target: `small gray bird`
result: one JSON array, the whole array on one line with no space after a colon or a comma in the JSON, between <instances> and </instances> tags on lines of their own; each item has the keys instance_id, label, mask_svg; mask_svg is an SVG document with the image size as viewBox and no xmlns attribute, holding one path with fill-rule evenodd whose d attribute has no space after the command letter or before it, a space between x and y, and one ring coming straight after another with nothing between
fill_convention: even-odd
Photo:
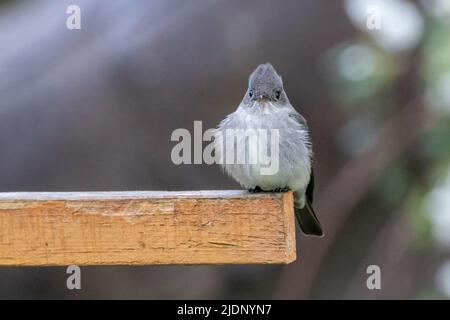
<instances>
[{"instance_id":1,"label":"small gray bird","mask_svg":"<svg viewBox=\"0 0 450 320\"><path fill-rule=\"evenodd\" d=\"M235 112L229 115L221 122L216 130L216 137L220 136L223 140L216 142L216 155L221 159L221 164L226 172L239 183L251 192L283 192L292 189L295 199L295 213L300 226L303 232L308 235L323 236L323 231L321 225L312 208L314 181L312 166L313 153L306 120L292 107L284 90L282 80L270 63L258 65L254 72L250 75L248 89L242 101ZM244 134L249 131L258 133L260 129L269 131L276 128L278 135L278 170L273 174L261 174L262 163L247 162L243 163L224 161L231 149L236 152L238 140L243 138L247 143L249 138ZM243 133L236 139L225 139L226 131L231 129ZM249 154L255 151L246 144L244 159L249 160ZM267 146L267 150L274 150L273 146ZM267 145L272 140L267 139Z\"/></svg>"}]
</instances>

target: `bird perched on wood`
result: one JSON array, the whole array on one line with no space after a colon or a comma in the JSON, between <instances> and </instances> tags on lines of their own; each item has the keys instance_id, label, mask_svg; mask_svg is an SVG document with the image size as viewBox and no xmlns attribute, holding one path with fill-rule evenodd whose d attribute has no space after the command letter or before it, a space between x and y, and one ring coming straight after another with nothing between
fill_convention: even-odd
<instances>
[{"instance_id":1,"label":"bird perched on wood","mask_svg":"<svg viewBox=\"0 0 450 320\"><path fill-rule=\"evenodd\" d=\"M303 232L308 235L323 236L323 231L321 225L313 210L312 203L313 199L314 177L312 167L313 154L309 131L306 120L292 106L283 87L282 79L270 63L259 65L249 78L248 88L240 104L235 112L229 115L221 122L216 130L216 154L225 171L240 184L251 192L281 192L290 190L294 192L295 215ZM251 134L260 132L265 129L272 136L277 135L278 139L263 139L258 135L258 141L267 144L266 149L271 153L271 160L278 160L278 166L275 171L268 173L261 170L268 162L262 163L256 148L249 145ZM236 161L234 155L240 142L246 146L237 155L242 155L245 161ZM235 139L231 139L228 133L230 131L238 132ZM277 153L277 159L273 158L273 153ZM274 140L279 145L272 145ZM252 163L251 159L258 159Z\"/></svg>"}]
</instances>

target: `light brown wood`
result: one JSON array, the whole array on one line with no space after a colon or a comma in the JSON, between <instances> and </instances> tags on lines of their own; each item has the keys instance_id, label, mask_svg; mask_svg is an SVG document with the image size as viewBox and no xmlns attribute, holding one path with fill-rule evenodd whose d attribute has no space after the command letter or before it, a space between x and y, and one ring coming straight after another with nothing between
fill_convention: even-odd
<instances>
[{"instance_id":1,"label":"light brown wood","mask_svg":"<svg viewBox=\"0 0 450 320\"><path fill-rule=\"evenodd\" d=\"M135 192L25 193L0 193L0 266L87 265L142 265L165 264L239 264L290 263L296 259L295 229L292 192L278 194L272 193L250 194L244 191L153 192Z\"/></svg>"}]
</instances>

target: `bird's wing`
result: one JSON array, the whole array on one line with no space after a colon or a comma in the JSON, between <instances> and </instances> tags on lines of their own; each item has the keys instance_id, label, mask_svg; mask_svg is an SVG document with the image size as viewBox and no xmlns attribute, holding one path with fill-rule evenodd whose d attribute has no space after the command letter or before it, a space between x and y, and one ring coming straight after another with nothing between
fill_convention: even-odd
<instances>
[{"instance_id":1,"label":"bird's wing","mask_svg":"<svg viewBox=\"0 0 450 320\"><path fill-rule=\"evenodd\" d=\"M302 115L295 111L289 113L289 117L290 117L296 121L299 124L308 129L307 121L306 120Z\"/></svg>"},{"instance_id":2,"label":"bird's wing","mask_svg":"<svg viewBox=\"0 0 450 320\"><path fill-rule=\"evenodd\" d=\"M288 115L309 132L309 128L306 120L302 115L295 111L293 111ZM311 171L309 184L308 184L306 192L306 197L310 200L311 204L313 200L314 180L314 174L313 169L311 166ZM309 142L307 147L311 148L311 144ZM312 154L312 149L311 151L311 156Z\"/></svg>"}]
</instances>

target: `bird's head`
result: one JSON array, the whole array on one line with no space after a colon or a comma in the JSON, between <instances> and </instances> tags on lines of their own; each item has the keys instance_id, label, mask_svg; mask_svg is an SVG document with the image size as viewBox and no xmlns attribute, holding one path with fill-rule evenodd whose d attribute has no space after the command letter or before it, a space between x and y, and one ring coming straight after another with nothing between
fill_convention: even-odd
<instances>
[{"instance_id":1,"label":"bird's head","mask_svg":"<svg viewBox=\"0 0 450 320\"><path fill-rule=\"evenodd\" d=\"M244 101L251 104L255 101L261 103L270 102L276 104L284 104L287 100L286 92L284 92L282 79L277 73L273 66L269 63L258 65L249 78L249 82L248 89L244 98Z\"/></svg>"}]
</instances>

